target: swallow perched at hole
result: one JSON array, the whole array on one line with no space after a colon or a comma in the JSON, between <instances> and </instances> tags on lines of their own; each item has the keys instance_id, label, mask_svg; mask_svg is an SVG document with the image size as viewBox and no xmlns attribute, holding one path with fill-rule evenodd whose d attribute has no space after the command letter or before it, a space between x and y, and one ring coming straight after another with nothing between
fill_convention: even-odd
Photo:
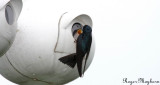
<instances>
[{"instance_id":1,"label":"swallow perched at hole","mask_svg":"<svg viewBox=\"0 0 160 85\"><path fill-rule=\"evenodd\" d=\"M82 73L83 75L86 67L86 65L88 58L91 46L92 40L92 30L90 26L86 25L83 27L83 32L78 32L81 33L78 37L76 43L76 53L71 54L63 57L59 59L62 63L67 64L69 67L74 68L77 63L77 67L78 71L80 77L82 77ZM85 58L85 62L84 67L82 72L82 68L83 60ZM86 59L85 56L85 54L86 55Z\"/></svg>"},{"instance_id":2,"label":"swallow perched at hole","mask_svg":"<svg viewBox=\"0 0 160 85\"><path fill-rule=\"evenodd\" d=\"M72 34L75 40L74 42L76 43L77 39L80 34L82 34L82 29L83 25L77 22L78 23L74 23L72 27Z\"/></svg>"}]
</instances>

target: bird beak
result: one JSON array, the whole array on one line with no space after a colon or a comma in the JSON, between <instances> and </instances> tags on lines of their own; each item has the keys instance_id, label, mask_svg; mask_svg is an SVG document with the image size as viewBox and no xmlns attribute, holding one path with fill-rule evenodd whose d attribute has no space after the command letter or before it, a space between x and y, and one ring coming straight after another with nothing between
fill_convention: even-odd
<instances>
[{"instance_id":1,"label":"bird beak","mask_svg":"<svg viewBox=\"0 0 160 85\"><path fill-rule=\"evenodd\" d=\"M84 32L80 29L78 29L77 32L79 35L83 33Z\"/></svg>"}]
</instances>

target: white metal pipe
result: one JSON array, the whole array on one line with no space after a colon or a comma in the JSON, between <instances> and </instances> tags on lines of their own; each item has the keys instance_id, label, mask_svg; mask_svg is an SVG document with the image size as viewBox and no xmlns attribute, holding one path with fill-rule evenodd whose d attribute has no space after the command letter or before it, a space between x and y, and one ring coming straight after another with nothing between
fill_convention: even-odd
<instances>
[{"instance_id":1,"label":"white metal pipe","mask_svg":"<svg viewBox=\"0 0 160 85\"><path fill-rule=\"evenodd\" d=\"M17 3L20 5L16 5L14 11L16 15L17 19L14 20L18 19L17 23L14 23L14 25L8 25L5 21L1 21L4 23L0 23L0 27L4 27L4 28L6 32L5 26L3 26L7 24L9 29L9 27L13 27L15 29L12 33L11 38L7 38L12 41L13 41L13 43L7 52L1 57L0 58L0 71L3 76L11 81L21 85L55 85L64 84L71 81L75 79L80 75L78 75L77 66L73 69L72 69L66 65L65 65L58 60L59 58L69 54L77 52L76 51L76 47L75 45L73 35L72 37L71 27L74 23L78 22L83 24L84 25L86 24L91 26L92 28L92 20L90 16L84 13L79 12L77 11L69 12L56 8L52 5L48 5L42 6L42 0L26 0L23 4L23 8L22 5L21 0L12 0L14 1L9 3L14 5L13 6ZM95 49L95 42L93 37L93 40L89 57L87 64L87 68L88 68L93 58ZM4 15L2 16L1 14L4 13L5 9L4 7L0 12L0 18L4 19L5 20ZM47 4L48 3L52 2L52 0L48 0ZM4 40L4 44L9 47L10 45L6 44ZM36 1L37 2L41 3L35 5ZM20 14L20 12L22 8L22 12ZM37 9L41 9L42 10L37 10ZM16 38L15 36L16 33Z\"/></svg>"}]
</instances>

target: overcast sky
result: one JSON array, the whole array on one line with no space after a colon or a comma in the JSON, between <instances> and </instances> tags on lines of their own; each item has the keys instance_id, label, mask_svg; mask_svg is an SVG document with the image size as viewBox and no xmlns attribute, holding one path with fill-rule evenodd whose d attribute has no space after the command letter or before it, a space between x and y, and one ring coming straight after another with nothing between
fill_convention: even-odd
<instances>
[{"instance_id":1,"label":"overcast sky","mask_svg":"<svg viewBox=\"0 0 160 85\"><path fill-rule=\"evenodd\" d=\"M93 34L96 40L96 50L95 55L93 61L91 65L85 74L83 78L80 78L66 85L130 85L123 82L123 78L128 78L128 80L135 81L139 78L145 78L143 79L148 80L151 78L156 81L160 81L160 44L160 0L80 0L78 1L72 0L69 5L71 8L73 4L80 2L80 6L79 4L78 7L83 6L81 7L85 9L89 9L90 14L93 20ZM0 78L0 85L16 85L1 77ZM134 85L140 85L139 83ZM160 85L158 84L152 84L155 85ZM61 7L62 5L66 3L62 3ZM147 85L146 83L142 85Z\"/></svg>"}]
</instances>

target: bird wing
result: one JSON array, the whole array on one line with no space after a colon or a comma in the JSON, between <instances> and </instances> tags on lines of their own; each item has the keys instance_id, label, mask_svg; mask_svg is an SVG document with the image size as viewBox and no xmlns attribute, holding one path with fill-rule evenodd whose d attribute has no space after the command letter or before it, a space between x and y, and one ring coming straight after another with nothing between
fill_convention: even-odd
<instances>
[{"instance_id":1,"label":"bird wing","mask_svg":"<svg viewBox=\"0 0 160 85\"><path fill-rule=\"evenodd\" d=\"M77 40L77 42L76 49L77 47L76 52L77 56L76 57L78 72L80 77L82 76L82 65L83 59L85 55L85 50L86 48L84 43L83 36L84 35L80 34Z\"/></svg>"},{"instance_id":2,"label":"bird wing","mask_svg":"<svg viewBox=\"0 0 160 85\"><path fill-rule=\"evenodd\" d=\"M83 55L78 55L76 59L77 61L77 66L79 75L81 78L83 73L82 72L82 67L83 57L86 55L81 54Z\"/></svg>"},{"instance_id":3,"label":"bird wing","mask_svg":"<svg viewBox=\"0 0 160 85\"><path fill-rule=\"evenodd\" d=\"M83 73L83 75L86 69L86 65L90 51L91 46L92 42L92 37L90 35L89 43L87 45L87 53L84 66Z\"/></svg>"},{"instance_id":4,"label":"bird wing","mask_svg":"<svg viewBox=\"0 0 160 85\"><path fill-rule=\"evenodd\" d=\"M86 48L85 43L82 43L84 42L83 37L83 36L84 35L80 34L77 40L76 51L77 55L85 54L85 50Z\"/></svg>"},{"instance_id":5,"label":"bird wing","mask_svg":"<svg viewBox=\"0 0 160 85\"><path fill-rule=\"evenodd\" d=\"M77 44L77 56L76 57L77 61L77 65L80 77L82 76L82 73L83 75L86 67L86 65L90 51L90 49L92 41L92 37L90 36L85 36L82 34L78 37ZM82 65L83 59L85 56L86 54L86 56L84 67L82 72Z\"/></svg>"}]
</instances>

